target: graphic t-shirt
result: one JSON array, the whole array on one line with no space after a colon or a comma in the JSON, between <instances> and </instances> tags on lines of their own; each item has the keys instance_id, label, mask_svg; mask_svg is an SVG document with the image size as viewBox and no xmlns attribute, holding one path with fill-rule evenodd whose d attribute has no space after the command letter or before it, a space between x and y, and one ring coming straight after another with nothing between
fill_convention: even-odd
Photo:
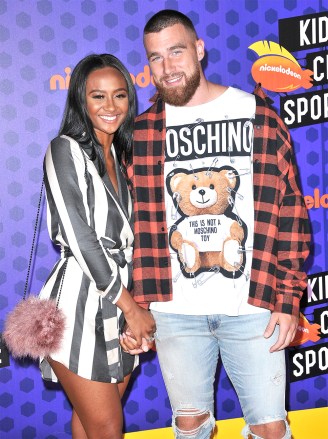
<instances>
[{"instance_id":1,"label":"graphic t-shirt","mask_svg":"<svg viewBox=\"0 0 328 439\"><path fill-rule=\"evenodd\" d=\"M173 300L169 302L151 302L151 309L164 312L198 315L212 314L240 315L267 311L247 304L249 290L254 230L254 212L252 167L253 121L256 105L254 96L237 89L229 87L221 96L212 101L202 105L187 107L176 107L166 104L166 143L164 173L166 214L168 229L173 278Z\"/></svg>"}]
</instances>

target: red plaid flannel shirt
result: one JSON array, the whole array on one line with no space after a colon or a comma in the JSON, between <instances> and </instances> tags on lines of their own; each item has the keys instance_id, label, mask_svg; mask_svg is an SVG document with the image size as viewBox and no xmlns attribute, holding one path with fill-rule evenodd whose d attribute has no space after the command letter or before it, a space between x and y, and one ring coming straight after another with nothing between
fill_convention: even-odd
<instances>
[{"instance_id":1,"label":"red plaid flannel shirt","mask_svg":"<svg viewBox=\"0 0 328 439\"><path fill-rule=\"evenodd\" d=\"M253 168L255 221L254 232L253 255L248 302L252 305L289 314L298 315L301 296L307 285L307 277L302 268L304 262L309 253L310 235L307 211L300 191L298 173L288 131L276 112L267 104L264 93L259 89L255 92L256 102L256 113L254 122ZM165 108L161 99L157 99L148 110L136 118L134 138L134 152L133 165L127 170L133 186L135 217L134 286L134 299L142 306L147 307L151 301L172 301L172 277L165 209L163 172L166 128L165 123Z\"/></svg>"}]
</instances>

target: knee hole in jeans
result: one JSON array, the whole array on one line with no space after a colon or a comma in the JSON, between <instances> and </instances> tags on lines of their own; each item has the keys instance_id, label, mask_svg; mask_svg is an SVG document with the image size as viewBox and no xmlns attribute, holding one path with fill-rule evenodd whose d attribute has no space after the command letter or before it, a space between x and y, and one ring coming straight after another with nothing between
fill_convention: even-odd
<instances>
[{"instance_id":1,"label":"knee hole in jeans","mask_svg":"<svg viewBox=\"0 0 328 439\"><path fill-rule=\"evenodd\" d=\"M181 409L177 410L176 415L174 420L176 428L187 437L189 436L192 437L197 434L199 430L208 426L213 429L215 425L215 421L213 415L210 411L206 410L193 409L189 408L190 409Z\"/></svg>"},{"instance_id":2,"label":"knee hole in jeans","mask_svg":"<svg viewBox=\"0 0 328 439\"><path fill-rule=\"evenodd\" d=\"M255 425L246 425L243 429L242 434L244 438L251 439L262 439L274 437L276 438L278 433L281 439L291 439L291 433L290 428L286 420L276 420L278 421L273 421L266 423Z\"/></svg>"}]
</instances>

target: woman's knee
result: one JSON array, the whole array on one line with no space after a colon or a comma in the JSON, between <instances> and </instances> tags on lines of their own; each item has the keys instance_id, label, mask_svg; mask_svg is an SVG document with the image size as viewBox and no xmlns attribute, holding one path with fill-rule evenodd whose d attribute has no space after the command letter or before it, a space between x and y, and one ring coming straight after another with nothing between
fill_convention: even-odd
<instances>
[{"instance_id":1,"label":"woman's knee","mask_svg":"<svg viewBox=\"0 0 328 439\"><path fill-rule=\"evenodd\" d=\"M96 413L95 411L92 413L79 412L79 408L77 411L78 415L88 438L89 439L122 439L123 421L121 417L118 412L116 416L112 416L111 411L106 411L106 413Z\"/></svg>"},{"instance_id":2,"label":"woman's knee","mask_svg":"<svg viewBox=\"0 0 328 439\"><path fill-rule=\"evenodd\" d=\"M123 425L119 420L99 419L95 420L90 424L86 424L85 429L87 433L88 439L100 439L98 438L107 439L122 439L122 431Z\"/></svg>"}]
</instances>

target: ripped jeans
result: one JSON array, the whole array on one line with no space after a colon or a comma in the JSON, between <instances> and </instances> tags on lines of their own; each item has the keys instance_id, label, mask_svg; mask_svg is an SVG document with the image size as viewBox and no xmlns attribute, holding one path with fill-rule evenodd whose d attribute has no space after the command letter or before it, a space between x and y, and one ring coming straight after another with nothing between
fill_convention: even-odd
<instances>
[{"instance_id":1,"label":"ripped jeans","mask_svg":"<svg viewBox=\"0 0 328 439\"><path fill-rule=\"evenodd\" d=\"M214 383L218 360L220 356L226 371L237 393L246 423L243 434L247 433L250 425L256 425L286 419L285 404L285 390L286 372L284 351L270 353L269 349L276 341L279 331L278 326L270 339L264 339L263 334L270 317L270 312L232 317L224 315L195 316L164 313L152 310L157 328L155 335L157 352L163 376L173 411L173 420L172 425L176 439L209 439L215 426L214 409ZM209 414L199 427L187 430L179 427L179 421L188 416L194 417ZM288 428L284 439L291 438Z\"/></svg>"}]
</instances>

